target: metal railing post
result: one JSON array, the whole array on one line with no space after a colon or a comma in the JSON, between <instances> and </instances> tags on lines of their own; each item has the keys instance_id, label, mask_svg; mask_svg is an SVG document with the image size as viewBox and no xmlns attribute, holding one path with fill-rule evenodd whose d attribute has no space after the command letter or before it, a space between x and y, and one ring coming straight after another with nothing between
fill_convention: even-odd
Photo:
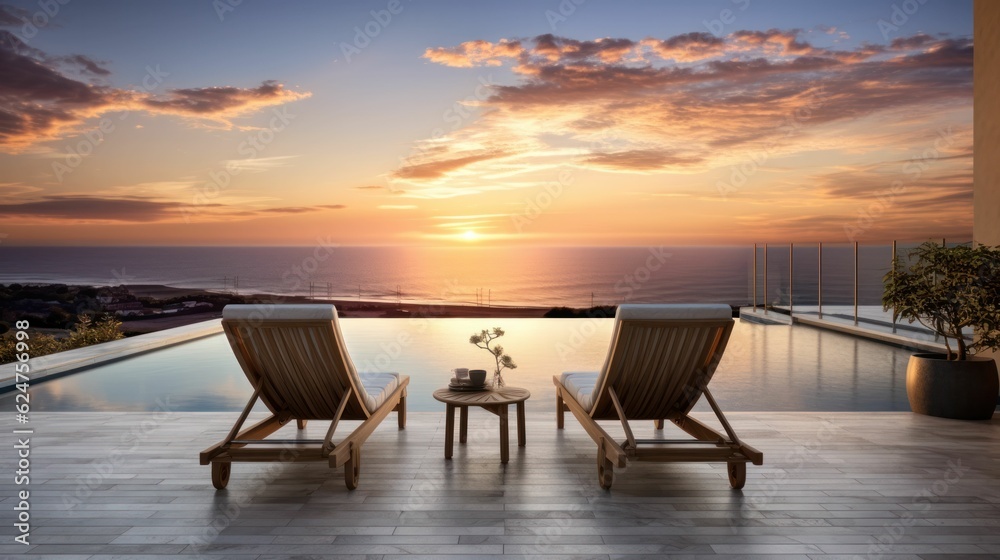
<instances>
[{"instance_id":1,"label":"metal railing post","mask_svg":"<svg viewBox=\"0 0 1000 560\"><path fill-rule=\"evenodd\" d=\"M768 287L767 283L768 271L768 256L767 243L764 244L763 253L764 272L763 277L763 307L765 315L767 314L768 304Z\"/></svg>"},{"instance_id":2,"label":"metal railing post","mask_svg":"<svg viewBox=\"0 0 1000 560\"><path fill-rule=\"evenodd\" d=\"M752 299L754 314L757 309L757 245L755 242L753 245L753 281L752 279L753 293Z\"/></svg>"},{"instance_id":3,"label":"metal railing post","mask_svg":"<svg viewBox=\"0 0 1000 560\"><path fill-rule=\"evenodd\" d=\"M794 244L790 242L789 247L789 317L791 318L793 314L793 281L794 277L793 258L793 250Z\"/></svg>"},{"instance_id":4,"label":"metal railing post","mask_svg":"<svg viewBox=\"0 0 1000 560\"><path fill-rule=\"evenodd\" d=\"M822 319L822 242L818 242L818 318Z\"/></svg>"},{"instance_id":5,"label":"metal railing post","mask_svg":"<svg viewBox=\"0 0 1000 560\"><path fill-rule=\"evenodd\" d=\"M896 270L895 263L897 252L897 241L893 239L892 244L892 257L890 262L892 279L894 279ZM892 333L896 333L896 321L895 304L893 304L892 309L891 323L892 325Z\"/></svg>"},{"instance_id":6,"label":"metal railing post","mask_svg":"<svg viewBox=\"0 0 1000 560\"><path fill-rule=\"evenodd\" d=\"M854 325L858 326L858 295L859 273L859 245L856 240L854 243L854 287Z\"/></svg>"}]
</instances>

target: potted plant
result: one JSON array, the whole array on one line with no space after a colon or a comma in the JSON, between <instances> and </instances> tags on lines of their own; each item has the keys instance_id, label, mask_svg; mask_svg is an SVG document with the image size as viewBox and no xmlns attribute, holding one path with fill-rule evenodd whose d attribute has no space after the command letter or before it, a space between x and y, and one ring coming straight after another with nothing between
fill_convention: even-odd
<instances>
[{"instance_id":1,"label":"potted plant","mask_svg":"<svg viewBox=\"0 0 1000 560\"><path fill-rule=\"evenodd\" d=\"M501 373L503 369L516 369L517 367L510 356L504 353L503 347L498 344L493 345L493 341L505 335L505 331L498 327L496 327L491 330L483 330L478 333L471 336L469 340L470 343L489 352L495 358L495 368L493 378L493 388L502 388L505 384Z\"/></svg>"},{"instance_id":2,"label":"potted plant","mask_svg":"<svg viewBox=\"0 0 1000 560\"><path fill-rule=\"evenodd\" d=\"M910 252L911 265L895 255L892 270L885 275L882 302L885 310L893 309L894 319L904 318L910 323L917 321L945 339L946 354L919 353L912 356L908 364L906 386L911 409L917 413L957 419L991 419L997 404L998 376L995 360L973 354L1000 349L1000 248L981 245L977 247L962 245L950 247L929 242ZM972 328L976 339L972 343L966 339L963 330Z\"/></svg>"}]
</instances>

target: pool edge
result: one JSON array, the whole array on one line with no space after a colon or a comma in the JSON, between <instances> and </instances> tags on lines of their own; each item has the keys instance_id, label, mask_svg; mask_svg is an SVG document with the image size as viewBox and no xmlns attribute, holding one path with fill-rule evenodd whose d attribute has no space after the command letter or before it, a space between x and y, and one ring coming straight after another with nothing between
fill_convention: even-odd
<instances>
[{"instance_id":1,"label":"pool edge","mask_svg":"<svg viewBox=\"0 0 1000 560\"><path fill-rule=\"evenodd\" d=\"M214 319L206 321L86 347L33 358L27 362L30 367L29 379L31 383L39 382L82 369L182 343L217 334L222 332L221 319ZM12 390L16 383L15 363L0 365L0 394Z\"/></svg>"}]
</instances>

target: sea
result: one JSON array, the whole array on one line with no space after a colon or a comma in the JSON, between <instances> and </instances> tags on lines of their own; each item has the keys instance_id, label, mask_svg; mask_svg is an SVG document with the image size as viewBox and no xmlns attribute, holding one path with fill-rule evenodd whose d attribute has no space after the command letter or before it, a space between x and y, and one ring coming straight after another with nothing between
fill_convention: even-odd
<instances>
[{"instance_id":1,"label":"sea","mask_svg":"<svg viewBox=\"0 0 1000 560\"><path fill-rule=\"evenodd\" d=\"M854 302L854 279L857 272L859 305L879 305L883 275L890 269L891 245L862 245L855 265L853 244L823 245L821 271L817 245L769 245L765 264L763 246L683 246L606 247L354 247L333 245L264 247L48 247L0 246L0 283L58 283L102 286L155 284L233 293L428 304L449 303L488 306L555 306L580 307L634 303L715 302L741 306L756 303L811 305L818 301L821 287L824 305L848 305Z\"/></svg>"}]
</instances>

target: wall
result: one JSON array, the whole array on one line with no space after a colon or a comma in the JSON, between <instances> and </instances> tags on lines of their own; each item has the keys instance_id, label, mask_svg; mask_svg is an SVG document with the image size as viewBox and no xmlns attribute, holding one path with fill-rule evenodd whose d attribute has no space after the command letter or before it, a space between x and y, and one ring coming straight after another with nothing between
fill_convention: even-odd
<instances>
[{"instance_id":1,"label":"wall","mask_svg":"<svg viewBox=\"0 0 1000 560\"><path fill-rule=\"evenodd\" d=\"M1000 245L1000 0L975 0L974 9L974 163L974 240L979 244Z\"/></svg>"}]
</instances>

